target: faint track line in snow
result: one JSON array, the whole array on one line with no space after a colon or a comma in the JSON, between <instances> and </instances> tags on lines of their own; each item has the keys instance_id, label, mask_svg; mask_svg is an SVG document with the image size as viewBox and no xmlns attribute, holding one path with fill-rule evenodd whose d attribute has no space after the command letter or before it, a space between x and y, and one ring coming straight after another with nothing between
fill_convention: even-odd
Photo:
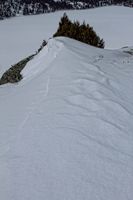
<instances>
[{"instance_id":1,"label":"faint track line in snow","mask_svg":"<svg viewBox=\"0 0 133 200\"><path fill-rule=\"evenodd\" d=\"M29 109L29 111L27 115L21 124L19 128L19 132L22 128L23 130L23 128L26 124L34 112L43 100L48 96L49 88L50 79L49 76L46 83L46 87L45 85L40 91L40 88L37 92L37 94L35 94L36 99L34 101L34 98ZM44 89L45 87L45 91Z\"/></svg>"},{"instance_id":2,"label":"faint track line in snow","mask_svg":"<svg viewBox=\"0 0 133 200\"><path fill-rule=\"evenodd\" d=\"M104 102L112 102L113 104L118 106L119 108L120 106L120 111L122 108L122 110L130 116L130 115L133 116L133 113L121 103L120 99L119 102L113 99L105 99ZM109 105L109 104L108 103L108 105ZM110 103L110 105L111 105L111 104Z\"/></svg>"},{"instance_id":3,"label":"faint track line in snow","mask_svg":"<svg viewBox=\"0 0 133 200\"><path fill-rule=\"evenodd\" d=\"M125 130L124 131L124 127L122 127L116 123L106 118L100 114L95 111L90 111L89 113L85 114L80 113L80 112L76 114L66 113L58 113L58 115L62 115L61 116L66 118L69 119L74 118L78 116L80 117L78 118L97 118L95 119L100 120L104 122L104 123L113 127L117 130L118 130L117 134L116 133L117 132L113 132L117 135L118 134L119 135L123 137L128 141L129 138L127 134L129 132Z\"/></svg>"},{"instance_id":4,"label":"faint track line in snow","mask_svg":"<svg viewBox=\"0 0 133 200\"><path fill-rule=\"evenodd\" d=\"M127 157L133 158L133 155L132 155L121 150L108 143L108 144L104 142L100 141L102 140L97 139L91 135L90 134L86 134L82 131L78 129L72 127L58 126L60 127L55 127L53 128L60 129L70 130L80 134L80 135L85 137L92 141L93 142L105 148L106 149L119 153L122 155L129 156Z\"/></svg>"}]
</instances>

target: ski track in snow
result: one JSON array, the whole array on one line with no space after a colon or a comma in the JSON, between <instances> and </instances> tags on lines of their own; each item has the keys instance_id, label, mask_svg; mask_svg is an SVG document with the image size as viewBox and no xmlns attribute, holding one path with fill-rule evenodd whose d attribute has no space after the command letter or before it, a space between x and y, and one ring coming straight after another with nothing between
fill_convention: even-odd
<instances>
[{"instance_id":1,"label":"ski track in snow","mask_svg":"<svg viewBox=\"0 0 133 200\"><path fill-rule=\"evenodd\" d=\"M38 106L41 102L42 101L47 97L49 88L49 77L46 84L46 91L42 90L44 89L40 90L39 89L38 95L37 93L35 97L37 98L34 100L33 101L31 104L31 108L30 106L29 111L27 115L23 121L19 128L19 132L20 131L24 128L25 125L32 115L37 108Z\"/></svg>"}]
</instances>

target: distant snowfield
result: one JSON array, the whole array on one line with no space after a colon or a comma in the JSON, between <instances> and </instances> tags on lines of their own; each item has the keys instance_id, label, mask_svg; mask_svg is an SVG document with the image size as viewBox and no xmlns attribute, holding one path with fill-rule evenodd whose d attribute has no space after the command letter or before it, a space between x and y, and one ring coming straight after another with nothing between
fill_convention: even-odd
<instances>
[{"instance_id":1,"label":"distant snowfield","mask_svg":"<svg viewBox=\"0 0 133 200\"><path fill-rule=\"evenodd\" d=\"M92 47L74 40L61 37L49 40L48 44L34 59L30 61L22 72L24 78L19 84L0 86L0 199L3 200L133 200L133 91L133 55L126 53L130 49L114 50L105 50Z\"/></svg>"},{"instance_id":2,"label":"distant snowfield","mask_svg":"<svg viewBox=\"0 0 133 200\"><path fill-rule=\"evenodd\" d=\"M38 48L41 43L43 39L47 39L53 35L56 30L61 16L63 15L64 11L57 12L48 14L32 16L24 16L8 19L0 22L0 75L6 69L13 64L24 57L33 53ZM106 44L106 48L110 48L112 49L116 48L120 48L127 45L132 46L133 44L133 28L132 24L133 20L133 8L110 6L112 7L105 7L93 9L76 11L66 11L69 17L73 20L79 19L81 22L84 20L94 27L95 31L104 39Z\"/></svg>"}]
</instances>

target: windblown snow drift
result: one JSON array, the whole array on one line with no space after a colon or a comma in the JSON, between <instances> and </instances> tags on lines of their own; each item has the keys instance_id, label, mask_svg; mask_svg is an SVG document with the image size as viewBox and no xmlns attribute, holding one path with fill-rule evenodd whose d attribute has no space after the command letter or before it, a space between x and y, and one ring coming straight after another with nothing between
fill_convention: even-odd
<instances>
[{"instance_id":1,"label":"windblown snow drift","mask_svg":"<svg viewBox=\"0 0 133 200\"><path fill-rule=\"evenodd\" d=\"M132 90L133 80L133 56L130 49L112 50L104 50L95 48L70 39L60 37L49 40L48 45L32 60L27 65L22 72L24 79L17 85L5 85L0 87L0 196L2 200L107 200L132 200L133 196L133 192L132 188L133 184L133 94Z\"/></svg>"}]
</instances>

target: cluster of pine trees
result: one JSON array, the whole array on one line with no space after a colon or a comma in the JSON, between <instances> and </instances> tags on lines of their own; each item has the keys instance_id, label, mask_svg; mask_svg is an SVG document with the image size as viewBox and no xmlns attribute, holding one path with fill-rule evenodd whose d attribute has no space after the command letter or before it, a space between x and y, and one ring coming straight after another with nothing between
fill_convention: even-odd
<instances>
[{"instance_id":1,"label":"cluster of pine trees","mask_svg":"<svg viewBox=\"0 0 133 200\"><path fill-rule=\"evenodd\" d=\"M72 9L85 9L90 8L99 7L107 5L123 5L133 7L133 0L0 0L0 19L3 19L9 17L15 16L19 14L26 15L38 14L42 13L53 12L57 10Z\"/></svg>"},{"instance_id":2,"label":"cluster of pine trees","mask_svg":"<svg viewBox=\"0 0 133 200\"><path fill-rule=\"evenodd\" d=\"M74 22L70 21L70 20L66 14L64 12L63 18L62 16L60 23L59 21L59 26L56 33L52 36L54 37L58 36L62 36L72 38L85 43L87 44L101 48L104 48L104 43L103 39L100 39L100 38L93 29L94 28L90 26L84 22L81 24L77 21Z\"/></svg>"},{"instance_id":3,"label":"cluster of pine trees","mask_svg":"<svg viewBox=\"0 0 133 200\"><path fill-rule=\"evenodd\" d=\"M44 13L53 12L57 10L69 9L73 9L72 5L66 1L62 1L46 0L0 0L0 19L2 19L18 15L31 15L40 14Z\"/></svg>"}]
</instances>

